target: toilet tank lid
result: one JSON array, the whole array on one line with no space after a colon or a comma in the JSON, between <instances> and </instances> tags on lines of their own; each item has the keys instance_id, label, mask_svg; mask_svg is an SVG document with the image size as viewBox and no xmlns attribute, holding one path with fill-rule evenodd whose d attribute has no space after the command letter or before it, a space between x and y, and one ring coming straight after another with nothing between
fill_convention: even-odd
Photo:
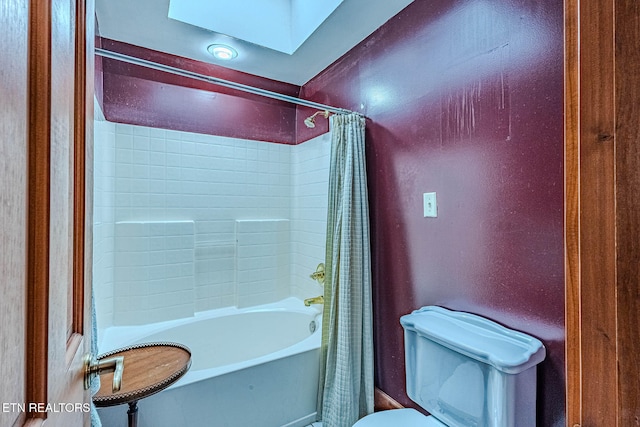
<instances>
[{"instance_id":1,"label":"toilet tank lid","mask_svg":"<svg viewBox=\"0 0 640 427\"><path fill-rule=\"evenodd\" d=\"M493 366L500 371L510 374L517 374L541 362L545 358L546 352L541 341L524 333L509 329L492 321L470 313L458 312L435 306L427 306L401 317L400 321L405 330L411 330L428 339L476 360Z\"/></svg>"}]
</instances>

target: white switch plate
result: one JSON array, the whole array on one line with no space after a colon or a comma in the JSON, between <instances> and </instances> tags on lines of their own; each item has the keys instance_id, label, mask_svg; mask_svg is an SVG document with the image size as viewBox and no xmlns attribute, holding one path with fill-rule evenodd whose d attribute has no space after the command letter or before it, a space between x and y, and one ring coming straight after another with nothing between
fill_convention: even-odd
<instances>
[{"instance_id":1,"label":"white switch plate","mask_svg":"<svg viewBox=\"0 0 640 427\"><path fill-rule=\"evenodd\" d=\"M437 217L437 206L436 195L435 191L430 193L424 193L423 195L424 217Z\"/></svg>"}]
</instances>

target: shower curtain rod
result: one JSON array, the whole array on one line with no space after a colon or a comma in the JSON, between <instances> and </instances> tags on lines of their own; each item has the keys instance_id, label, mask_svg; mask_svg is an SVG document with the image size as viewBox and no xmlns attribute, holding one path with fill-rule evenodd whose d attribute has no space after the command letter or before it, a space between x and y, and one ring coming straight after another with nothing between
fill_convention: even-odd
<instances>
[{"instance_id":1,"label":"shower curtain rod","mask_svg":"<svg viewBox=\"0 0 640 427\"><path fill-rule=\"evenodd\" d=\"M295 104L327 111L336 114L350 114L354 112L349 110L318 103L279 93L243 84L201 74L166 65L99 48L95 48L95 53L100 56L125 62L169 73L202 81L237 90ZM355 113L361 115L360 113Z\"/></svg>"}]
</instances>

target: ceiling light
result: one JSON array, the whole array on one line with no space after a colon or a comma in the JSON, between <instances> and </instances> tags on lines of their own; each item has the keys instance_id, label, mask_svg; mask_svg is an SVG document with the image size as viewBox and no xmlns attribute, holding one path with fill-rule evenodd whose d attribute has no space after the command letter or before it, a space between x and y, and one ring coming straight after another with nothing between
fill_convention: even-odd
<instances>
[{"instance_id":1,"label":"ceiling light","mask_svg":"<svg viewBox=\"0 0 640 427\"><path fill-rule=\"evenodd\" d=\"M232 60L238 56L238 52L233 48L227 45L219 44L212 44L207 47L207 51L216 58L222 60Z\"/></svg>"}]
</instances>

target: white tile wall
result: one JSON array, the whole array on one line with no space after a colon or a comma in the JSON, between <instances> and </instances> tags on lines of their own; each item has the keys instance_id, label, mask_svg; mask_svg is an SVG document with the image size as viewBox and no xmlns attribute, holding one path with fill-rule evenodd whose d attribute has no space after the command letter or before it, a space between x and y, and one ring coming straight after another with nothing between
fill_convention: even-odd
<instances>
[{"instance_id":1,"label":"white tile wall","mask_svg":"<svg viewBox=\"0 0 640 427\"><path fill-rule=\"evenodd\" d=\"M195 251L196 289L196 311L204 311L212 308L232 306L236 306L236 241L211 243L205 242L196 247Z\"/></svg>"},{"instance_id":2,"label":"white tile wall","mask_svg":"<svg viewBox=\"0 0 640 427\"><path fill-rule=\"evenodd\" d=\"M290 293L290 254L291 250L289 220L242 220L236 221L237 255L237 307L244 307L273 302L288 297Z\"/></svg>"},{"instance_id":3,"label":"white tile wall","mask_svg":"<svg viewBox=\"0 0 640 427\"><path fill-rule=\"evenodd\" d=\"M269 290L271 297L294 295L305 297L318 295L322 290L308 276L323 259L326 210L326 196L330 143L329 133L297 146L237 139L104 122L96 122L95 157L94 283L96 290L98 320L100 329L125 322L114 310L124 286L116 283L114 255L119 244L114 237L115 223L193 221L193 309L199 311L262 300L265 296L251 297L251 289L264 295L266 286L245 285L247 271L235 269L244 262L236 254L236 221L288 219L288 277L278 280L274 288ZM250 243L243 240L242 256L251 253ZM281 267L264 267L270 275L275 268L281 275ZM146 311L158 303L148 300ZM284 254L275 263L284 264Z\"/></svg>"},{"instance_id":4,"label":"white tile wall","mask_svg":"<svg viewBox=\"0 0 640 427\"><path fill-rule=\"evenodd\" d=\"M96 160L94 167L94 193L93 264L94 297L97 302L96 312L97 320L100 330L110 326L113 322L114 278L114 202L115 198L114 189L115 161L115 124L104 121L95 121L94 156Z\"/></svg>"},{"instance_id":5,"label":"white tile wall","mask_svg":"<svg viewBox=\"0 0 640 427\"><path fill-rule=\"evenodd\" d=\"M194 264L194 223L190 221L171 221L141 222L117 222L115 226L114 325L130 325L143 324L192 316L194 312L195 295Z\"/></svg>"},{"instance_id":6,"label":"white tile wall","mask_svg":"<svg viewBox=\"0 0 640 427\"><path fill-rule=\"evenodd\" d=\"M316 282L309 278L310 274L315 272L317 265L325 260L326 225L328 198L328 185L330 158L331 136L329 132L304 143L293 147L291 166L292 185L291 210L292 225L291 230L291 294L300 298L314 297L323 293L323 288Z\"/></svg>"}]
</instances>

